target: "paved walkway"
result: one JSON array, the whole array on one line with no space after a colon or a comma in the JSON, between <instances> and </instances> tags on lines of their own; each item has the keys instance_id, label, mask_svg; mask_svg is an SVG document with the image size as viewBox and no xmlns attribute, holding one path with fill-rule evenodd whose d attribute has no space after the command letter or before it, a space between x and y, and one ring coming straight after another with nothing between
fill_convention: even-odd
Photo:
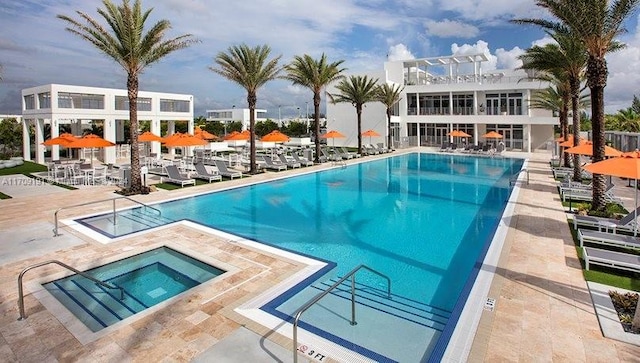
<instances>
[{"instance_id":1,"label":"paved walkway","mask_svg":"<svg viewBox=\"0 0 640 363\"><path fill-rule=\"evenodd\" d=\"M114 187L96 187L45 195L28 195L0 201L0 244L12 254L0 260L0 360L12 362L81 361L101 362L122 361L146 361L187 362L207 351L216 356L210 349L227 337L238 338L238 328L244 326L289 350L291 342L236 314L232 309L303 268L298 262L239 245L186 225L179 225L104 245L64 228L62 237L45 237L53 227L52 212L62 206L83 201L105 199L113 196ZM640 361L640 348L602 337L567 224L547 163L549 153L534 153L529 165L531 182L522 189L495 278L489 296L497 299L495 311L483 313L469 361L495 362L522 361L631 362ZM230 273L172 303L171 308L153 311L107 332L84 344L65 327L52 309L45 307L32 291L40 280L52 274L61 274L58 267L46 267L25 275L27 320L18 322L16 277L20 270L33 263L51 259L59 259L82 269L119 259L163 244L205 255L230 269ZM249 178L135 197L142 201L148 202L208 191L298 172L267 173ZM98 205L65 211L63 218L106 210L109 206ZM265 363L280 355L269 352L269 344L256 343L256 349L262 349ZM619 187L626 200L633 200L632 188ZM29 248L30 242L47 248ZM328 166L313 166L318 170Z\"/></svg>"}]
</instances>

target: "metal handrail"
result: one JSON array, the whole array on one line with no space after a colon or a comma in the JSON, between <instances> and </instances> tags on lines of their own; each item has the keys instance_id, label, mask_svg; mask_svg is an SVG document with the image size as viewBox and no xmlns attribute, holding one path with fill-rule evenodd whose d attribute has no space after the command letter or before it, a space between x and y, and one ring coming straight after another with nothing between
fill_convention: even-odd
<instances>
[{"instance_id":1,"label":"metal handrail","mask_svg":"<svg viewBox=\"0 0 640 363\"><path fill-rule=\"evenodd\" d=\"M25 311L24 304L24 297L22 280L25 273L32 269L50 264L56 264L61 266L76 273L106 288L111 289L120 289L120 300L124 300L124 288L104 282L97 279L66 264L60 261L56 260L49 260L43 262L28 266L19 274L18 281L18 291L19 295L18 300L18 304L20 316L18 320L23 320L27 318Z\"/></svg>"},{"instance_id":2,"label":"metal handrail","mask_svg":"<svg viewBox=\"0 0 640 363\"><path fill-rule=\"evenodd\" d=\"M58 213L62 210L83 206L100 203L111 201L113 202L113 225L117 224L116 217L116 200L125 199L148 208L155 210L161 217L162 212L158 209L138 201L127 196L118 197L100 200L71 205L62 207L57 209L54 214L54 223L55 225L53 231L55 237L59 236L58 229Z\"/></svg>"},{"instance_id":3,"label":"metal handrail","mask_svg":"<svg viewBox=\"0 0 640 363\"><path fill-rule=\"evenodd\" d=\"M510 186L514 186L517 181L519 176L522 172L526 172L527 180L526 178L526 183L528 186L529 182L529 170L526 168L524 168L519 171L510 178Z\"/></svg>"},{"instance_id":4,"label":"metal handrail","mask_svg":"<svg viewBox=\"0 0 640 363\"><path fill-rule=\"evenodd\" d=\"M391 281L389 277L365 265L359 265L344 276L327 289L310 300L301 307L295 316L293 324L293 347L294 363L297 363L298 359L297 348L297 330L299 321L302 314L311 307L350 277L351 277L351 311L352 315L350 323L352 325L356 325L355 316L355 274L361 269L365 269L387 280L387 290L388 298L391 299Z\"/></svg>"}]
</instances>

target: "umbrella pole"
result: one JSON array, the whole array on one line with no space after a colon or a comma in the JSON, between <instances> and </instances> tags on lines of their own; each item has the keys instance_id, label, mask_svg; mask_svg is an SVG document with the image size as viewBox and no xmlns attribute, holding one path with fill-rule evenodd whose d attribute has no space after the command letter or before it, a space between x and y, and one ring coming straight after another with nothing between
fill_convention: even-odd
<instances>
[{"instance_id":1,"label":"umbrella pole","mask_svg":"<svg viewBox=\"0 0 640 363\"><path fill-rule=\"evenodd\" d=\"M638 235L637 234L637 220L638 214L637 216L638 202L638 181L636 178L635 183L635 194L634 217L634 236Z\"/></svg>"}]
</instances>

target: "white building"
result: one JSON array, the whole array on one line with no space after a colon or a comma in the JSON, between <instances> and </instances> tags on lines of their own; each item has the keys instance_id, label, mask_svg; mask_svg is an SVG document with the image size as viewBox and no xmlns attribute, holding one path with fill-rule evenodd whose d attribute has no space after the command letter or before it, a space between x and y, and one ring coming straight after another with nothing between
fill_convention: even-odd
<instances>
[{"instance_id":1,"label":"white building","mask_svg":"<svg viewBox=\"0 0 640 363\"><path fill-rule=\"evenodd\" d=\"M485 54L461 55L385 62L383 72L368 75L379 79L379 83L399 84L404 86L400 102L395 107L391 121L394 146L440 146L444 142L455 141L447 134L453 130L461 130L473 136L467 141L476 144L483 141L482 135L495 130L504 136L502 140L508 150L531 151L542 146L553 137L553 126L558 124L558 119L548 110L528 108L532 96L539 90L546 88L548 84L538 81L528 80L524 70L495 70L484 73L483 66L489 60ZM336 144L355 146L357 142L356 108L349 104L335 104L327 103L328 129L336 129L346 135L346 139L335 139ZM387 126L385 107L380 101L365 104L362 120L362 131L373 129L385 136L371 142L386 142ZM330 93L336 93L335 89L329 89ZM369 142L367 137L362 142Z\"/></svg>"},{"instance_id":2,"label":"white building","mask_svg":"<svg viewBox=\"0 0 640 363\"><path fill-rule=\"evenodd\" d=\"M103 121L103 138L115 143L124 141L124 121L129 120L129 106L127 90L53 84L49 84L22 90L23 153L25 160L32 160L29 132L30 126L35 126L35 162L44 163L46 147L41 144L45 139L44 124L51 124L51 138L59 136L60 124L70 124L73 135L82 135L83 124L98 120ZM168 121L168 134L175 132L175 121L188 121L188 131L193 134L193 95L138 91L138 121L151 121L151 132L160 136L160 121ZM116 147L108 147L103 150L102 160L106 163L116 163ZM59 160L59 146L52 146L51 160ZM151 143L152 152L159 154L161 149L159 143Z\"/></svg>"},{"instance_id":3,"label":"white building","mask_svg":"<svg viewBox=\"0 0 640 363\"><path fill-rule=\"evenodd\" d=\"M244 108L240 109L234 107L230 109L206 110L206 121L218 121L225 124L238 121L242 122L243 129L248 129L250 121L250 108ZM255 109L255 121L258 122L267 120L266 114L268 110L262 109Z\"/></svg>"}]
</instances>

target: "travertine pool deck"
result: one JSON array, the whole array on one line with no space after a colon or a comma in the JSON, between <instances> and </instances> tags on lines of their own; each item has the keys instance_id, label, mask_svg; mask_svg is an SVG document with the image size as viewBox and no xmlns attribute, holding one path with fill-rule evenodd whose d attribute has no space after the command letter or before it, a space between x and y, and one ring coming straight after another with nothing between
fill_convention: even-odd
<instances>
[{"instance_id":1,"label":"travertine pool deck","mask_svg":"<svg viewBox=\"0 0 640 363\"><path fill-rule=\"evenodd\" d=\"M194 359L243 327L247 328L290 350L291 341L235 313L233 309L303 268L298 262L247 247L181 224L104 245L66 228L62 229L62 237L46 238L53 228L53 212L62 206L113 197L113 187L95 187L42 195L22 196L0 201L0 243L13 247L13 253L0 260L0 361L35 362L76 361L99 362L153 361L184 362ZM505 362L509 361L570 362L640 362L640 347L602 337L587 286L584 280L565 215L548 164L549 152L536 152L529 156L530 184L522 186L498 268L488 297L496 299L495 309L483 313L468 361ZM37 262L55 259L83 269L167 243L202 254L233 268L232 273L224 275L205 289L197 289L162 309L146 314L91 342L83 344L47 309L26 289L25 303L28 319L17 322L17 276L22 269ZM161 191L135 198L143 202L151 202L229 187L299 172L293 171L260 174L252 177L171 191ZM26 286L50 275L62 273L59 267L49 266L31 271L24 277ZM110 209L108 204L103 204L62 211L61 218L67 218ZM621 188L616 194L632 200L632 188ZM280 360L265 349L264 362ZM331 166L322 165L300 170L303 172Z\"/></svg>"}]
</instances>

